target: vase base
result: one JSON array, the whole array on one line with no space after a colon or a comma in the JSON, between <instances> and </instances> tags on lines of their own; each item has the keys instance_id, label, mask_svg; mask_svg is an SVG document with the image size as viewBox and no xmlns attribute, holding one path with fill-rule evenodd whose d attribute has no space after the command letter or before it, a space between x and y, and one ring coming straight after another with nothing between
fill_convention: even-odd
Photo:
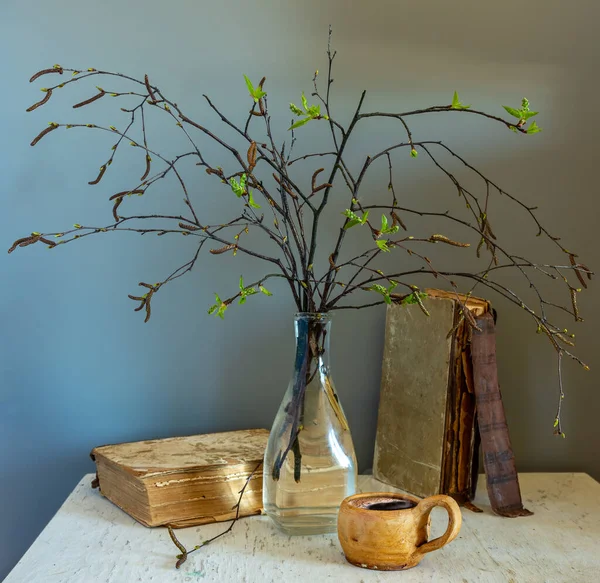
<instances>
[{"instance_id":1,"label":"vase base","mask_svg":"<svg viewBox=\"0 0 600 583\"><path fill-rule=\"evenodd\" d=\"M274 514L267 511L267 514L282 533L291 536L302 536L337 533L337 507L334 512L325 514L321 512L313 514L307 514L284 516L280 514ZM307 508L302 510L306 512Z\"/></svg>"}]
</instances>

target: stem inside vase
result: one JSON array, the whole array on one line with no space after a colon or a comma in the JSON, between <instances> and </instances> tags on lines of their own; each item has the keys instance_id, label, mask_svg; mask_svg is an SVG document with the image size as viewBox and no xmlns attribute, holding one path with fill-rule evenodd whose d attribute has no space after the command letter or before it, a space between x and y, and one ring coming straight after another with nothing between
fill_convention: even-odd
<instances>
[{"instance_id":1,"label":"stem inside vase","mask_svg":"<svg viewBox=\"0 0 600 583\"><path fill-rule=\"evenodd\" d=\"M331 377L329 363L329 346L331 319L328 314L299 313L295 317L296 353L292 377L272 429L265 457L263 498L266 511L284 531L290 534L299 534L334 531L338 508L343 498L354 493L356 486L356 461L348 424L340 403Z\"/></svg>"},{"instance_id":2,"label":"stem inside vase","mask_svg":"<svg viewBox=\"0 0 600 583\"><path fill-rule=\"evenodd\" d=\"M291 397L285 407L286 421L281 430L282 437L289 429L289 437L288 442L284 449L279 451L273 465L272 470L273 480L279 480L281 468L289 453L292 452L294 459L294 478L297 483L301 480L302 457L298 437L303 428L304 400L306 389L325 365L323 359L327 354L327 328L329 321L324 315L322 320L310 317L302 317L297 319L296 328L297 346L293 377L293 388ZM334 400L338 400L334 392Z\"/></svg>"}]
</instances>

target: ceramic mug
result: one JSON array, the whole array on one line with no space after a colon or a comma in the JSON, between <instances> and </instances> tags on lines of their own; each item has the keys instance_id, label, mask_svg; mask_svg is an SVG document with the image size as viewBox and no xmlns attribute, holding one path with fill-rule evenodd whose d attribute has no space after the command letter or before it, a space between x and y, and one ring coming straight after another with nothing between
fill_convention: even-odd
<instances>
[{"instance_id":1,"label":"ceramic mug","mask_svg":"<svg viewBox=\"0 0 600 583\"><path fill-rule=\"evenodd\" d=\"M383 570L399 570L408 569L417 565L426 553L439 549L453 540L458 535L462 521L461 511L458 505L451 497L444 495L437 495L422 499L405 494L385 493L363 493L350 496L342 502L338 517L338 536L347 560L352 564L363 568ZM428 542L431 510L437 506L445 508L449 516L449 523L446 531L443 535Z\"/></svg>"}]
</instances>

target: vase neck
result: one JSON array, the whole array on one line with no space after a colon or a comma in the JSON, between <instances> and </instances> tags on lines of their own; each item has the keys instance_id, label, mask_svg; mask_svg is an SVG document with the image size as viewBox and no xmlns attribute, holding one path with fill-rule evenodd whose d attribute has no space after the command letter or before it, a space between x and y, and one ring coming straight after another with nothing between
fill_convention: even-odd
<instances>
[{"instance_id":1,"label":"vase neck","mask_svg":"<svg viewBox=\"0 0 600 583\"><path fill-rule=\"evenodd\" d=\"M314 363L318 363L318 367L324 372L329 370L329 341L331 334L331 315L326 313L297 313L295 317L296 357L295 368L297 372L301 369L305 369L310 362Z\"/></svg>"}]
</instances>

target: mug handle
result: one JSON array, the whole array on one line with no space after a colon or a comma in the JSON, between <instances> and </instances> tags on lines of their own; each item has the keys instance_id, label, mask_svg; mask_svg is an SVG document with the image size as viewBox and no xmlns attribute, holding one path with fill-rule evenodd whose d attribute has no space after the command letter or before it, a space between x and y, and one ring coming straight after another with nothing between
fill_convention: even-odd
<instances>
[{"instance_id":1,"label":"mug handle","mask_svg":"<svg viewBox=\"0 0 600 583\"><path fill-rule=\"evenodd\" d=\"M437 550L454 540L458 534L460 530L462 522L462 515L459 507L455 500L451 497L446 495L435 495L424 499L418 503L417 507L424 518L427 519L433 508L437 506L443 507L448 513L449 522L445 533L441 536L423 544L418 547L418 552L423 554Z\"/></svg>"}]
</instances>

